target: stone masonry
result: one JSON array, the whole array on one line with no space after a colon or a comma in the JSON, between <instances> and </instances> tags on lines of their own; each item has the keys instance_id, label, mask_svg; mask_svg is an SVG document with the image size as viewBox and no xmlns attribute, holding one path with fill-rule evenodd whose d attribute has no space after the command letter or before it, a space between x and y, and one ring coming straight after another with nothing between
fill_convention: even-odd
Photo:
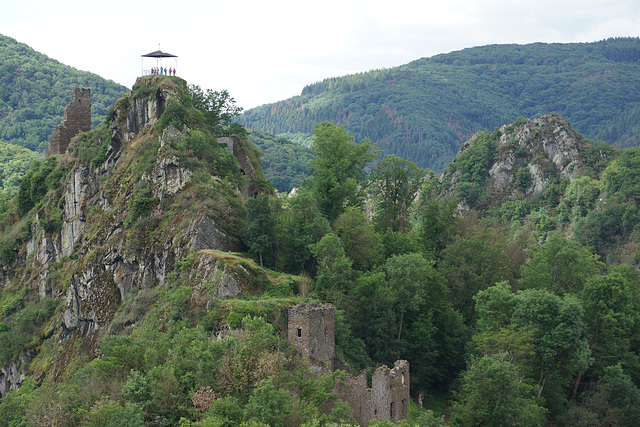
<instances>
[{"instance_id":1,"label":"stone masonry","mask_svg":"<svg viewBox=\"0 0 640 427\"><path fill-rule=\"evenodd\" d=\"M409 380L409 363L404 360L395 361L393 370L384 365L378 368L372 373L371 381L369 385L369 372L363 371L359 376L347 378L346 385L337 387L338 395L349 404L352 410L354 418L359 424L365 426L369 425L369 420L378 420L387 419L394 423L408 418L409 394L410 387Z\"/></svg>"},{"instance_id":2,"label":"stone masonry","mask_svg":"<svg viewBox=\"0 0 640 427\"><path fill-rule=\"evenodd\" d=\"M394 368L390 369L385 364L374 371L366 370L356 377L349 377L344 385L336 388L339 397L350 405L355 420L362 426L367 426L370 420L379 420L386 419L395 423L408 417L408 411L410 395L409 370L409 363L403 359L395 362ZM314 304L299 304L288 308L288 339L292 342L298 353L309 358L317 366L319 361L324 367L333 370L332 366L337 365L334 355L335 350L334 343L335 313L334 307L330 304L321 306ZM320 372L327 370L321 368Z\"/></svg>"},{"instance_id":3,"label":"stone masonry","mask_svg":"<svg viewBox=\"0 0 640 427\"><path fill-rule=\"evenodd\" d=\"M73 99L67 106L64 111L64 119L57 127L51 137L49 146L46 151L46 156L48 156L65 153L72 138L82 132L86 132L91 130L91 111L90 88L74 88Z\"/></svg>"},{"instance_id":4,"label":"stone masonry","mask_svg":"<svg viewBox=\"0 0 640 427\"><path fill-rule=\"evenodd\" d=\"M288 337L290 342L292 342L298 353L315 361L321 362L329 369L331 369L334 357L334 334L335 326L334 322L335 312L334 307L330 304L322 306L310 304L299 304L288 308Z\"/></svg>"}]
</instances>

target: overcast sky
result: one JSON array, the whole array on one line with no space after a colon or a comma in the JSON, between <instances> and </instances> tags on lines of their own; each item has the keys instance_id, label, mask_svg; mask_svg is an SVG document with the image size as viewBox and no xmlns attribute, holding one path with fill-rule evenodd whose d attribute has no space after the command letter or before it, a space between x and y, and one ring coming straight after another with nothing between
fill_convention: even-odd
<instances>
[{"instance_id":1,"label":"overcast sky","mask_svg":"<svg viewBox=\"0 0 640 427\"><path fill-rule=\"evenodd\" d=\"M96 74L131 88L141 71L141 55L159 49L177 55L177 75L205 89L228 90L238 105L246 109L299 95L304 86L328 78L405 64L416 59L487 44L546 42L589 42L611 37L640 36L640 1L636 0L391 0L331 0L315 1L293 0L144 0L113 0L103 1L81 0L6 0L0 9L0 34L11 37L67 65Z\"/></svg>"}]
</instances>

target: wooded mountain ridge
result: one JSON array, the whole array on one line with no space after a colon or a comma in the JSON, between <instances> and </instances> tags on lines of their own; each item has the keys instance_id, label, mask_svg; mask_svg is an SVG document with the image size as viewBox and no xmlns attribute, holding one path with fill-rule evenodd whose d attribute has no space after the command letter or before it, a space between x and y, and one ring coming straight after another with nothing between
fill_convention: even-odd
<instances>
[{"instance_id":1,"label":"wooded mountain ridge","mask_svg":"<svg viewBox=\"0 0 640 427\"><path fill-rule=\"evenodd\" d=\"M588 137L619 147L628 147L640 144L640 38L613 38L591 43L538 43L523 45L493 45L477 47L417 60L401 66L328 79L305 87L300 96L248 110L239 117L239 122L251 129L280 134L311 136L313 124L327 120L344 126L357 141L368 137L387 154L395 154L434 170L442 170L452 160L461 144L477 131L488 131L522 117L531 119L552 112L560 114Z\"/></svg>"}]
</instances>

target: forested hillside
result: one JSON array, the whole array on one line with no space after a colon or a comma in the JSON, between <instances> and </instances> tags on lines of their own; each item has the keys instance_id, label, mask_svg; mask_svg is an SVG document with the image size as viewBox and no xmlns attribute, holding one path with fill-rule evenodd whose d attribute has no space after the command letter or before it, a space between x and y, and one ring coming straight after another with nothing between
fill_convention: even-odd
<instances>
[{"instance_id":1,"label":"forested hillside","mask_svg":"<svg viewBox=\"0 0 640 427\"><path fill-rule=\"evenodd\" d=\"M23 177L28 171L32 161L42 156L41 154L22 147L10 144L0 141L0 194L9 197L13 196L17 191Z\"/></svg>"},{"instance_id":2,"label":"forested hillside","mask_svg":"<svg viewBox=\"0 0 640 427\"><path fill-rule=\"evenodd\" d=\"M411 116L453 138L443 146L408 145L412 149L454 154L438 175L401 156L379 152L376 142L388 150L391 136L365 138L327 120L312 125L312 139L291 128L287 141L264 130L247 133L232 121L238 110L227 92L206 91L177 77L142 76L94 128L75 139L66 153L32 161L15 197L0 202L0 427L49 425L120 426L280 426L335 427L354 424L354 412L339 391L347 376L362 373L367 388L374 367L404 359L409 363L411 405L402 426L516 426L636 425L640 415L640 147L620 148L587 137L588 131L529 102L564 92L567 108L599 97L617 100L606 108L633 111L637 38L573 45L489 46L422 60L399 68L326 81L305 89L310 104L298 104L300 113L333 109L333 100L371 93L369 125L395 123L399 151ZM301 303L332 304L335 311L335 357L330 364L301 355L288 339L288 308ZM436 89L441 109L427 108L424 116L401 113L416 81ZM539 67L548 73L519 79L523 86L511 94L493 74L502 71L507 82L520 71ZM532 115L489 125L494 117L508 117L514 104L528 106ZM261 148L264 165L277 188L299 187L297 192L278 194L265 178L256 147ZM0 182L14 182L24 163L8 164ZM460 112L459 122L437 121L439 111ZM469 131L462 124L489 128L457 143ZM597 118L605 104L595 100L592 116ZM542 78L555 69L557 86ZM448 104L453 90L464 103ZM478 100L495 104L493 109L478 107ZM8 145L7 157L21 150ZM386 419L372 424L388 427ZM491 86L476 86L479 78Z\"/></svg>"},{"instance_id":3,"label":"forested hillside","mask_svg":"<svg viewBox=\"0 0 640 427\"><path fill-rule=\"evenodd\" d=\"M640 141L640 38L617 38L592 43L505 45L483 46L417 60L402 66L329 79L307 86L298 97L248 110L238 120L248 128L279 134L312 133L314 123L328 120L343 126L358 140L368 138L377 143L385 153L399 155L424 167L440 171L452 160L462 142L479 130L490 131L519 117L533 118L551 112L559 113L592 140L600 140L618 147L636 146Z\"/></svg>"},{"instance_id":4,"label":"forested hillside","mask_svg":"<svg viewBox=\"0 0 640 427\"><path fill-rule=\"evenodd\" d=\"M305 179L309 176L308 171L312 155L311 148L300 143L293 142L285 137L277 137L270 133L259 131L252 131L247 137L261 152L260 159L265 174L276 189L281 192L288 192L295 188L299 188Z\"/></svg>"},{"instance_id":5,"label":"forested hillside","mask_svg":"<svg viewBox=\"0 0 640 427\"><path fill-rule=\"evenodd\" d=\"M300 302L331 303L335 306L335 351L342 367L356 375L361 369L404 359L409 362L412 405L404 426L549 425L636 425L640 403L640 259L636 256L640 236L638 148L619 149L590 141L557 114L516 121L467 140L440 178L395 155L382 158L370 140L355 141L343 128L326 121L315 125L309 174L296 194L275 196L259 175L251 188L249 170L261 171L254 156L249 165L236 156L252 152L250 142L235 137L233 151L217 138L234 129L215 112L229 99L223 94L202 91L178 78L156 76L143 79L118 103L109 119L81 138L69 153L34 163L16 198L1 211L0 368L9 386L22 386L0 398L0 426L66 422L72 425L242 425L324 426L353 425L352 409L335 393L347 372L314 373L287 339L287 308ZM143 130L131 140L125 122L132 108L152 112L159 92L168 106L157 120L131 126Z\"/></svg>"},{"instance_id":6,"label":"forested hillside","mask_svg":"<svg viewBox=\"0 0 640 427\"><path fill-rule=\"evenodd\" d=\"M121 85L106 80L95 74L74 69L46 56L11 38L0 35L0 56L3 60L0 64L0 140L32 150L43 153L48 145L50 137L58 124L62 121L64 109L71 100L74 86L91 88L92 112L92 123L94 127L104 119L108 110L127 89Z\"/></svg>"}]
</instances>

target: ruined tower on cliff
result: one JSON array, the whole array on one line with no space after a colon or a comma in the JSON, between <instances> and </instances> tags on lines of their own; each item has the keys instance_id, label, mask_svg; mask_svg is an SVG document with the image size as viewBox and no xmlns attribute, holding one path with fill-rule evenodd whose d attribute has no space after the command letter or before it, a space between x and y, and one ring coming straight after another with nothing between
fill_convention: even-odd
<instances>
[{"instance_id":1,"label":"ruined tower on cliff","mask_svg":"<svg viewBox=\"0 0 640 427\"><path fill-rule=\"evenodd\" d=\"M332 369L334 354L334 333L335 327L334 323L335 313L334 307L330 304L322 306L310 304L299 304L288 308L288 336L290 343L291 341L299 354L321 362L328 368Z\"/></svg>"},{"instance_id":2,"label":"ruined tower on cliff","mask_svg":"<svg viewBox=\"0 0 640 427\"><path fill-rule=\"evenodd\" d=\"M339 397L348 403L352 410L354 418L361 426L369 426L369 420L389 420L395 423L408 417L408 411L410 395L409 372L409 362L399 359L392 370L385 365L373 370L366 370L356 377L349 376L344 385L335 387ZM333 370L335 349L335 308L330 304L320 306L316 304L306 304L302 303L288 308L288 338L300 355L310 358L311 364L319 368L318 372L326 372L326 369Z\"/></svg>"},{"instance_id":3,"label":"ruined tower on cliff","mask_svg":"<svg viewBox=\"0 0 640 427\"><path fill-rule=\"evenodd\" d=\"M90 88L74 88L73 99L65 108L63 121L57 127L51 137L49 146L46 151L47 156L65 153L72 138L82 132L86 132L91 130L91 111Z\"/></svg>"}]
</instances>

